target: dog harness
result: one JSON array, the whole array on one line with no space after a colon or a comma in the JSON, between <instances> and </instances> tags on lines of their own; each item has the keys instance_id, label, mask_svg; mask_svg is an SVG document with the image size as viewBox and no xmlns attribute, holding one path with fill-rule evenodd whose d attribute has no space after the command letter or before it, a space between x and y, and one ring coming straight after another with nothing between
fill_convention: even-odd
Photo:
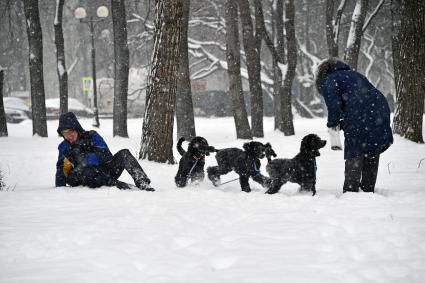
<instances>
[{"instance_id":1,"label":"dog harness","mask_svg":"<svg viewBox=\"0 0 425 283\"><path fill-rule=\"evenodd\" d=\"M257 175L261 174L260 170L257 168L255 163L253 163L251 167L252 171L255 173L254 176L258 176Z\"/></svg>"},{"instance_id":2,"label":"dog harness","mask_svg":"<svg viewBox=\"0 0 425 283\"><path fill-rule=\"evenodd\" d=\"M314 158L313 157L312 168L312 173L313 177L316 177L316 173L317 169L316 159Z\"/></svg>"},{"instance_id":3,"label":"dog harness","mask_svg":"<svg viewBox=\"0 0 425 283\"><path fill-rule=\"evenodd\" d=\"M189 178L192 172L196 166L198 162L201 158L202 157L198 158L194 155L193 154L193 158L194 160L192 162L193 164L187 176Z\"/></svg>"}]
</instances>

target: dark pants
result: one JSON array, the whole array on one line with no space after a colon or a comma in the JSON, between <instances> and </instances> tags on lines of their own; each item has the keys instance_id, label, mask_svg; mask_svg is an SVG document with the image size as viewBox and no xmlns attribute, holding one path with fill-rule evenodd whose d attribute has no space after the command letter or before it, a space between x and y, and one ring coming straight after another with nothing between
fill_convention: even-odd
<instances>
[{"instance_id":1,"label":"dark pants","mask_svg":"<svg viewBox=\"0 0 425 283\"><path fill-rule=\"evenodd\" d=\"M345 179L343 188L343 192L358 192L360 188L365 192L374 192L375 185L377 177L379 162L379 153L373 153L371 154L366 154L346 160L345 163Z\"/></svg>"},{"instance_id":2,"label":"dark pants","mask_svg":"<svg viewBox=\"0 0 425 283\"><path fill-rule=\"evenodd\" d=\"M128 149L123 149L116 153L113 157L111 161L101 166L95 167L95 166L76 168L71 171L67 178L67 183L72 186L87 186L91 188L96 188L102 186L117 186L118 180L124 169L130 174L134 181L136 186L140 187L146 184L150 184L150 180L134 156L130 152Z\"/></svg>"}]
</instances>

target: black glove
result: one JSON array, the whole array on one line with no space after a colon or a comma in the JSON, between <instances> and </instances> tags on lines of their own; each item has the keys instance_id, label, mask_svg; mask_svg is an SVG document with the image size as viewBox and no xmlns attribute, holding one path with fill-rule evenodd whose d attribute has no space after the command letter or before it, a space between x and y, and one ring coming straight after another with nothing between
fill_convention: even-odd
<instances>
[{"instance_id":1,"label":"black glove","mask_svg":"<svg viewBox=\"0 0 425 283\"><path fill-rule=\"evenodd\" d=\"M93 152L95 148L92 144L91 141L84 140L82 139L83 140L78 140L71 146L80 150L80 152Z\"/></svg>"}]
</instances>

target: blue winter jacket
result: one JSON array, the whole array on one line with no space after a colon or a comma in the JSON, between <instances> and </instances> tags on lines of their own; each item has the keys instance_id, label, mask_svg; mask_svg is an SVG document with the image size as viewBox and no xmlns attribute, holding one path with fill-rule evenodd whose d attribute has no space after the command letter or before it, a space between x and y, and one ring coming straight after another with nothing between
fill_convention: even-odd
<instances>
[{"instance_id":1,"label":"blue winter jacket","mask_svg":"<svg viewBox=\"0 0 425 283\"><path fill-rule=\"evenodd\" d=\"M340 61L329 61L325 69L321 70L317 83L320 92L323 96L328 109L328 116L327 127L331 128L339 125L344 132L345 141L344 158L349 159L367 153L380 153L387 149L393 142L392 131L390 125L390 110L388 104L384 95L371 84L366 77L356 71L350 69L348 65Z\"/></svg>"},{"instance_id":2,"label":"blue winter jacket","mask_svg":"<svg viewBox=\"0 0 425 283\"><path fill-rule=\"evenodd\" d=\"M73 145L64 139L59 145L58 148L59 153L56 165L56 178L55 183L56 187L65 186L66 184L66 178L69 173L69 169L72 170L76 168L82 168L90 166L101 166L108 162L112 159L112 155L107 145L101 136L95 131L84 131L73 112L68 112L60 116L57 132L61 135L63 130L68 129L75 129L78 133L78 140ZM70 164L71 168L68 168Z\"/></svg>"}]
</instances>

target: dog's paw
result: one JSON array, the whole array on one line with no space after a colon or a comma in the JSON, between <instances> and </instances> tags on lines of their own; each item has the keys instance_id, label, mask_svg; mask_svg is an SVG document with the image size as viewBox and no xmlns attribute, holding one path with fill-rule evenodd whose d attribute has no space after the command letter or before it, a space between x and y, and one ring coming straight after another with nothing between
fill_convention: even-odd
<instances>
[{"instance_id":1,"label":"dog's paw","mask_svg":"<svg viewBox=\"0 0 425 283\"><path fill-rule=\"evenodd\" d=\"M220 177L215 176L211 175L208 175L209 180L210 180L215 187L217 187L221 185L221 181Z\"/></svg>"},{"instance_id":2,"label":"dog's paw","mask_svg":"<svg viewBox=\"0 0 425 283\"><path fill-rule=\"evenodd\" d=\"M243 191L247 193L251 192L251 188L249 187L245 187L247 188L242 188L242 192Z\"/></svg>"}]
</instances>

